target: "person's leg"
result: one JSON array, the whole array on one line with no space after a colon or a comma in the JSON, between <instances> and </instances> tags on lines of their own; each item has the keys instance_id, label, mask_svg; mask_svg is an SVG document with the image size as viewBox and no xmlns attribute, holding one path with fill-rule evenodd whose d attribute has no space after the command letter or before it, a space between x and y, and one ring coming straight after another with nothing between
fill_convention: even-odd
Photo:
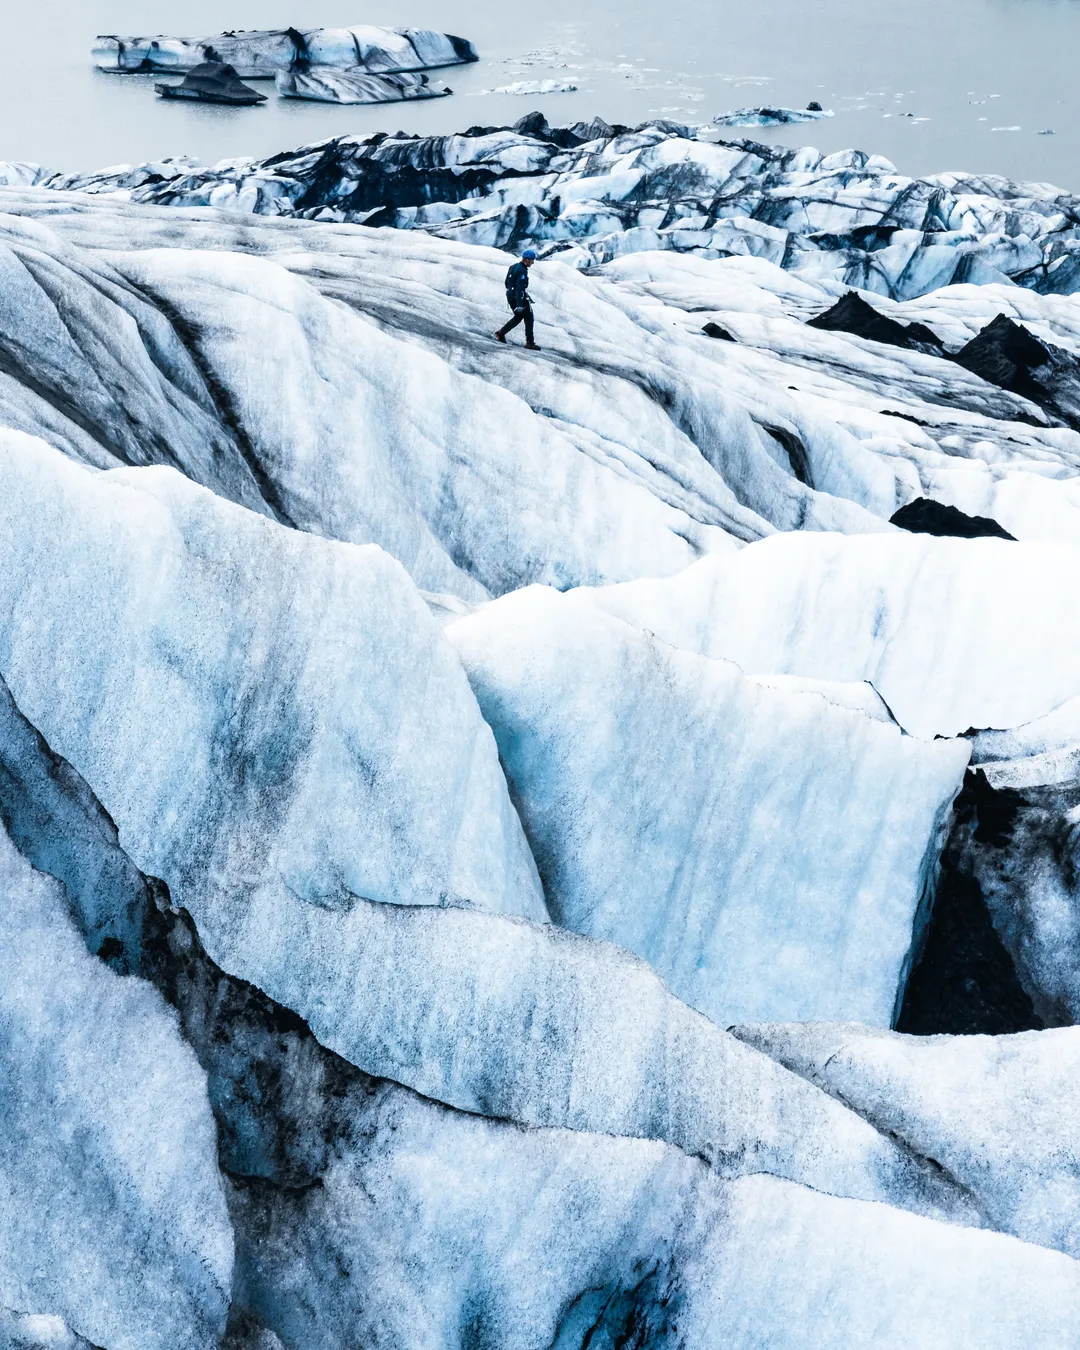
<instances>
[{"instance_id":1,"label":"person's leg","mask_svg":"<svg viewBox=\"0 0 1080 1350\"><path fill-rule=\"evenodd\" d=\"M531 346L535 345L534 338L534 316L531 304L527 302L525 307L524 316L526 345Z\"/></svg>"},{"instance_id":2,"label":"person's leg","mask_svg":"<svg viewBox=\"0 0 1080 1350\"><path fill-rule=\"evenodd\" d=\"M532 321L526 317L526 313L514 313L511 318L495 335L501 340L504 340L507 334L519 325L524 319L527 325ZM528 325L525 333L529 332Z\"/></svg>"}]
</instances>

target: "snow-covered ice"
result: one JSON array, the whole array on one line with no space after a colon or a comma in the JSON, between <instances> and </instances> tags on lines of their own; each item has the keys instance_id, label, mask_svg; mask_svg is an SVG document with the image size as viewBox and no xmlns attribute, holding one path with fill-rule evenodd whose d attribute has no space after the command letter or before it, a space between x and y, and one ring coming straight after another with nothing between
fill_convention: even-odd
<instances>
[{"instance_id":1,"label":"snow-covered ice","mask_svg":"<svg viewBox=\"0 0 1080 1350\"><path fill-rule=\"evenodd\" d=\"M371 104L447 96L453 91L440 82L432 83L424 74L374 74L359 66L340 69L335 67L316 66L303 70L279 71L275 78L277 94L286 97L344 104Z\"/></svg>"}]
</instances>

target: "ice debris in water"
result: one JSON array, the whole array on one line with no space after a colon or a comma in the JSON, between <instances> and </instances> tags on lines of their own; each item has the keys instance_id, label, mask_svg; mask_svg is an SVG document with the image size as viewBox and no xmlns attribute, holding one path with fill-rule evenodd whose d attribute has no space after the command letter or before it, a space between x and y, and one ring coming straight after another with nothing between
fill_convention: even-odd
<instances>
[{"instance_id":1,"label":"ice debris in water","mask_svg":"<svg viewBox=\"0 0 1080 1350\"><path fill-rule=\"evenodd\" d=\"M744 108L714 116L713 121L716 125L727 127L762 127L806 123L834 116L833 111L823 109L820 104L813 103L804 109L796 109L768 106Z\"/></svg>"},{"instance_id":2,"label":"ice debris in water","mask_svg":"<svg viewBox=\"0 0 1080 1350\"><path fill-rule=\"evenodd\" d=\"M490 89L474 91L478 94L505 94L521 96L573 92L577 91L578 85L572 81L554 78L539 80L513 82L509 84Z\"/></svg>"}]
</instances>

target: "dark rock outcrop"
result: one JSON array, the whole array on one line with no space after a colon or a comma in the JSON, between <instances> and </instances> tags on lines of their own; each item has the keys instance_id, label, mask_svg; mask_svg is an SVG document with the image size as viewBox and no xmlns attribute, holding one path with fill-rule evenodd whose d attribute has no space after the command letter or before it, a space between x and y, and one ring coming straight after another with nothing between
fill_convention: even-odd
<instances>
[{"instance_id":1,"label":"dark rock outcrop","mask_svg":"<svg viewBox=\"0 0 1080 1350\"><path fill-rule=\"evenodd\" d=\"M1004 314L999 314L953 357L958 364L989 382L1025 398L1045 409L1052 417L1075 429L1080 429L1080 360L1068 351L1042 341Z\"/></svg>"},{"instance_id":2,"label":"dark rock outcrop","mask_svg":"<svg viewBox=\"0 0 1080 1350\"><path fill-rule=\"evenodd\" d=\"M954 806L953 825L942 859L940 876L932 911L904 995L895 1029L912 1035L1001 1035L1044 1027L1020 981L1013 960L994 927L972 856L984 846L999 850L1008 846L1014 813L1021 803L1014 793L992 791L982 771L968 772L963 789Z\"/></svg>"},{"instance_id":3,"label":"dark rock outcrop","mask_svg":"<svg viewBox=\"0 0 1080 1350\"><path fill-rule=\"evenodd\" d=\"M156 84L155 89L162 98L207 102L238 106L251 106L268 101L266 96L244 84L231 65L217 62L206 62L189 71L179 85Z\"/></svg>"},{"instance_id":4,"label":"dark rock outcrop","mask_svg":"<svg viewBox=\"0 0 1080 1350\"><path fill-rule=\"evenodd\" d=\"M825 331L844 332L888 345L940 356L944 354L941 342L930 328L920 323L902 324L883 314L868 303L856 291L848 291L830 309L808 321L808 326Z\"/></svg>"},{"instance_id":5,"label":"dark rock outcrop","mask_svg":"<svg viewBox=\"0 0 1080 1350\"><path fill-rule=\"evenodd\" d=\"M943 504L928 498L916 498L895 512L891 518L891 523L910 532L945 537L967 538L990 537L1012 540L1016 539L993 518L969 515L952 506Z\"/></svg>"}]
</instances>

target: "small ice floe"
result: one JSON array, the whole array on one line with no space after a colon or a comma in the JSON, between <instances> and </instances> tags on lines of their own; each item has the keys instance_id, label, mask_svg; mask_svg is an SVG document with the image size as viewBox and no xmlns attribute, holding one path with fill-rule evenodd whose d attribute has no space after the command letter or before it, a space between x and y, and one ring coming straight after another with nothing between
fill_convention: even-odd
<instances>
[{"instance_id":1,"label":"small ice floe","mask_svg":"<svg viewBox=\"0 0 1080 1350\"><path fill-rule=\"evenodd\" d=\"M1056 134L1055 129L1049 128L1039 130L1036 134L1043 136L1048 135L1052 135Z\"/></svg>"},{"instance_id":2,"label":"small ice floe","mask_svg":"<svg viewBox=\"0 0 1080 1350\"><path fill-rule=\"evenodd\" d=\"M498 94L521 95L534 95L575 92L579 86L571 81L552 78L532 81L519 81L491 89L475 91L478 95Z\"/></svg>"},{"instance_id":3,"label":"small ice floe","mask_svg":"<svg viewBox=\"0 0 1080 1350\"><path fill-rule=\"evenodd\" d=\"M812 102L804 109L795 109L776 107L745 108L718 115L713 118L714 123L721 126L774 126L810 122L835 115L831 110L824 110L818 102Z\"/></svg>"},{"instance_id":4,"label":"small ice floe","mask_svg":"<svg viewBox=\"0 0 1080 1350\"><path fill-rule=\"evenodd\" d=\"M358 66L343 68L313 67L306 71L277 72L275 82L278 94L283 97L304 99L342 104L373 104L440 97L451 94L453 89L441 83L431 83L426 75L421 73L372 74Z\"/></svg>"},{"instance_id":5,"label":"small ice floe","mask_svg":"<svg viewBox=\"0 0 1080 1350\"><path fill-rule=\"evenodd\" d=\"M1018 132L1022 130L1022 127L1018 125L1012 125L1010 126L996 126L992 128L992 131L997 132Z\"/></svg>"},{"instance_id":6,"label":"small ice floe","mask_svg":"<svg viewBox=\"0 0 1080 1350\"><path fill-rule=\"evenodd\" d=\"M180 84L156 84L155 89L160 96L167 99L200 101L237 106L251 106L267 101L267 96L243 83L233 66L224 63L206 62L189 71Z\"/></svg>"}]
</instances>

